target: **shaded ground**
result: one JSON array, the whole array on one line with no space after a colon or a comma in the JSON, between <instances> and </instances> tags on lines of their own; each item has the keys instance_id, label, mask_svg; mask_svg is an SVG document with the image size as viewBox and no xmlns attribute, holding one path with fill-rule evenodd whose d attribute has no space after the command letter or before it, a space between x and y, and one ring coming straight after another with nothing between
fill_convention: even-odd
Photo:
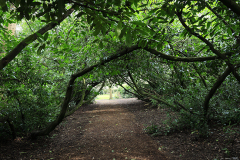
<instances>
[{"instance_id":1,"label":"shaded ground","mask_svg":"<svg viewBox=\"0 0 240 160\"><path fill-rule=\"evenodd\" d=\"M65 159L85 159L120 160L125 159L148 160L173 160L177 159L190 160L205 160L209 159L213 160L215 158L220 159L226 157L240 157L239 134L235 134L230 137L219 130L215 130L210 138L202 140L196 140L189 131L176 133L166 136L152 137L145 133L144 128L153 124L164 126L163 121L167 119L165 110L148 108L144 103L135 99L121 99L117 100L99 100L96 104L84 106L73 114L65 119L51 134L48 138L44 137L34 141L27 140L23 138L17 138L16 140L5 143L1 143L0 152L0 159L14 159L18 160L22 159L26 160L33 159ZM233 139L233 143L229 143L229 138ZM226 148L228 149L229 153L226 152Z\"/></svg>"},{"instance_id":2,"label":"shaded ground","mask_svg":"<svg viewBox=\"0 0 240 160\"><path fill-rule=\"evenodd\" d=\"M164 160L166 159L162 153L158 149L158 145L147 134L143 133L141 125L136 120L134 114L130 112L127 108L134 106L141 106L142 102L134 99L130 99L126 100L98 101L99 104L88 105L83 107L71 116L67 117L65 121L57 128L54 131L49 139L41 139L34 141L30 141L22 139L18 139L9 144L1 146L1 158L4 159L76 159L101 159L105 160L112 159L137 159L142 160L146 159L153 160Z\"/></svg>"}]
</instances>

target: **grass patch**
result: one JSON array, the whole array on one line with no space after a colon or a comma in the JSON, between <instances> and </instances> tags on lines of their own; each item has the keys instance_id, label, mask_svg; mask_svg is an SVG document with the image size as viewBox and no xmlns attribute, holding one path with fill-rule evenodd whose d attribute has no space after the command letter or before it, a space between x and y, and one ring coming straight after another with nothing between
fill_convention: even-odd
<instances>
[{"instance_id":1,"label":"grass patch","mask_svg":"<svg viewBox=\"0 0 240 160\"><path fill-rule=\"evenodd\" d=\"M103 95L98 95L96 98L96 100L107 99L109 99L110 95L109 97L109 94L105 94Z\"/></svg>"},{"instance_id":2,"label":"grass patch","mask_svg":"<svg viewBox=\"0 0 240 160\"><path fill-rule=\"evenodd\" d=\"M108 99L109 101L110 95L109 94L106 94L102 95L98 95L96 98L96 100ZM117 95L115 94L113 94L112 97L112 99L118 99Z\"/></svg>"}]
</instances>

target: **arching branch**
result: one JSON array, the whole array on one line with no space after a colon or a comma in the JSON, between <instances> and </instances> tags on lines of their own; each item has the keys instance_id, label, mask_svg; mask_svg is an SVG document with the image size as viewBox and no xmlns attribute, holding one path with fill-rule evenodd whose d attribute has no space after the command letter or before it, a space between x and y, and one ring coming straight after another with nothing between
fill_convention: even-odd
<instances>
[{"instance_id":1,"label":"arching branch","mask_svg":"<svg viewBox=\"0 0 240 160\"><path fill-rule=\"evenodd\" d=\"M152 49L150 48L146 47L143 49L161 58L172 61L176 61L189 62L199 62L212 60L221 59L217 56L203 57L178 57L164 54L164 53L154 50L156 49ZM226 57L228 55L234 54L230 52L229 53L221 54L224 55Z\"/></svg>"},{"instance_id":2,"label":"arching branch","mask_svg":"<svg viewBox=\"0 0 240 160\"><path fill-rule=\"evenodd\" d=\"M61 123L65 116L66 110L67 112L68 105L71 99L71 95L73 90L73 86L76 79L88 73L98 66L103 65L124 55L129 53L140 48L136 45L131 47L130 47L123 50L109 57L104 60L83 70L72 75L68 83L68 84L65 96L60 113L56 120L54 121L48 126L44 129L40 131L35 131L31 133L31 138L34 139L40 136L48 135L52 130L54 130L57 125Z\"/></svg>"}]
</instances>

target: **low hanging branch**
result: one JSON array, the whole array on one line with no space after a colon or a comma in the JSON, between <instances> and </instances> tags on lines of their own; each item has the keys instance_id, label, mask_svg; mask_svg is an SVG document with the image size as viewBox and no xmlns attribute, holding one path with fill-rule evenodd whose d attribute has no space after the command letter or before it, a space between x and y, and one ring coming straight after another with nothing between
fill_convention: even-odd
<instances>
[{"instance_id":1,"label":"low hanging branch","mask_svg":"<svg viewBox=\"0 0 240 160\"><path fill-rule=\"evenodd\" d=\"M162 103L172 108L176 108L176 107L161 99L156 96L145 91L142 91L137 85L137 84L129 71L128 70L128 74L133 83L135 87L138 91L139 93L145 96L148 96L153 99L157 100L157 101Z\"/></svg>"},{"instance_id":2,"label":"low hanging branch","mask_svg":"<svg viewBox=\"0 0 240 160\"><path fill-rule=\"evenodd\" d=\"M140 96L130 91L123 86L124 85L118 84L120 86L127 92L136 96L136 97Z\"/></svg>"},{"instance_id":3,"label":"low hanging branch","mask_svg":"<svg viewBox=\"0 0 240 160\"><path fill-rule=\"evenodd\" d=\"M76 79L77 78L82 76L88 73L93 70L97 67L105 64L122 56L132 52L133 51L139 49L138 45L134 45L134 46L127 48L109 57L104 60L83 70L72 75L69 81L66 92L65 99L64 99L60 113L56 120L54 121L48 126L44 129L40 131L36 131L32 132L30 138L33 139L37 138L38 136L42 136L47 135L53 130L54 130L57 125L61 123L65 116L66 110L67 112L68 105L70 101L74 83Z\"/></svg>"},{"instance_id":4,"label":"low hanging branch","mask_svg":"<svg viewBox=\"0 0 240 160\"><path fill-rule=\"evenodd\" d=\"M139 91L133 87L131 83L130 85L130 83L127 79L122 76L119 76L125 81L123 82L127 83L127 85L131 87L137 94L141 94L137 92Z\"/></svg>"},{"instance_id":5,"label":"low hanging branch","mask_svg":"<svg viewBox=\"0 0 240 160\"><path fill-rule=\"evenodd\" d=\"M184 110L192 114L200 116L199 115L199 114L193 112L193 111L186 109L183 105L176 101L173 102L175 103L179 106Z\"/></svg>"},{"instance_id":6,"label":"low hanging branch","mask_svg":"<svg viewBox=\"0 0 240 160\"><path fill-rule=\"evenodd\" d=\"M123 88L125 91L137 97L139 96L139 94L135 94L138 92L132 88L134 87L131 87L131 85L129 85L129 81L128 83L127 80L122 76L120 76L116 78L115 76L112 78L116 79L113 81L112 79L111 81L116 84ZM126 89L118 80L119 77L126 83L130 86L136 93L130 91L131 90Z\"/></svg>"},{"instance_id":7,"label":"low hanging branch","mask_svg":"<svg viewBox=\"0 0 240 160\"><path fill-rule=\"evenodd\" d=\"M155 100L164 104L176 110L179 110L178 107L172 105L165 101L160 98L159 97L161 96L154 91L148 90L155 93L156 94L153 94L146 91L149 89L144 89L144 91L141 90L137 85L130 72L128 70L128 74L134 85L139 92L143 95L148 96L153 99L155 99ZM197 114L185 108L183 105L176 101L173 102L178 105L181 108L186 111L192 114L198 115L200 114Z\"/></svg>"},{"instance_id":8,"label":"low hanging branch","mask_svg":"<svg viewBox=\"0 0 240 160\"><path fill-rule=\"evenodd\" d=\"M157 56L158 57L168 60L173 61L191 62L199 62L212 60L221 59L217 56L203 57L179 57L168 55L150 48L146 47L144 48L143 49ZM231 55L234 53L230 52L229 53L221 54L225 57L222 59L225 59L227 55Z\"/></svg>"}]
</instances>

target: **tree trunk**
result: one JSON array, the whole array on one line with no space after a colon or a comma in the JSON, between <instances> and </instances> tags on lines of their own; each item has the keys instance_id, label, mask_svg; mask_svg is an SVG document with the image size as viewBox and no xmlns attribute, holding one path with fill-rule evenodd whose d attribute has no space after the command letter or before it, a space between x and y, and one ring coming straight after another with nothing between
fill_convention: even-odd
<instances>
[{"instance_id":1,"label":"tree trunk","mask_svg":"<svg viewBox=\"0 0 240 160\"><path fill-rule=\"evenodd\" d=\"M112 88L110 86L109 90L109 94L110 94L109 98L111 101L112 97Z\"/></svg>"},{"instance_id":2,"label":"tree trunk","mask_svg":"<svg viewBox=\"0 0 240 160\"><path fill-rule=\"evenodd\" d=\"M208 115L209 103L210 99L212 98L214 94L221 85L225 79L231 72L231 70L229 66L225 71L217 80L214 84L213 86L205 98L204 104L203 105L204 111L204 115L205 119L206 119Z\"/></svg>"},{"instance_id":3,"label":"tree trunk","mask_svg":"<svg viewBox=\"0 0 240 160\"><path fill-rule=\"evenodd\" d=\"M84 82L83 86L84 84L83 89L81 95L81 99L79 103L78 103L76 107L67 113L65 114L65 118L66 117L72 114L82 106L85 95L86 89L86 85L85 80L84 78Z\"/></svg>"},{"instance_id":4,"label":"tree trunk","mask_svg":"<svg viewBox=\"0 0 240 160\"><path fill-rule=\"evenodd\" d=\"M15 139L16 137L15 127L14 126L12 122L10 121L12 120L6 119L7 123L8 123L12 133L12 138Z\"/></svg>"}]
</instances>

